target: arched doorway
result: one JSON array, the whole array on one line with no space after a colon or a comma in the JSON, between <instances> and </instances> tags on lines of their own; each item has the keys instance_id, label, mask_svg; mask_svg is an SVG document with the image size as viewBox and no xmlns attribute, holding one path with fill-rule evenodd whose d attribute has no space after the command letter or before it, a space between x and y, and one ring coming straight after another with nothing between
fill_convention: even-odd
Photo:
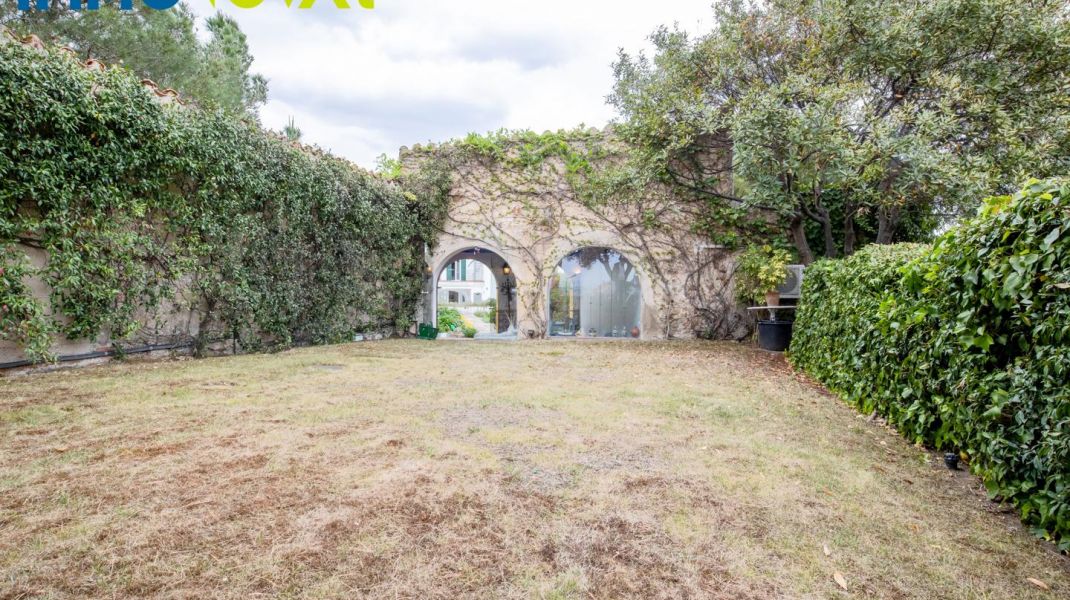
<instances>
[{"instance_id":1,"label":"arched doorway","mask_svg":"<svg viewBox=\"0 0 1070 600\"><path fill-rule=\"evenodd\" d=\"M517 306L515 274L506 260L494 251L480 247L470 247L453 253L438 263L432 273L432 318L435 325L440 327L440 316L449 315L454 318L458 316L478 329L477 338L515 338L517 334Z\"/></svg>"},{"instance_id":2,"label":"arched doorway","mask_svg":"<svg viewBox=\"0 0 1070 600\"><path fill-rule=\"evenodd\" d=\"M551 278L548 296L549 306L548 335L558 337L590 337L635 338L640 336L641 287L636 269L620 252L608 247L589 247L580 249L568 255L557 265Z\"/></svg>"}]
</instances>

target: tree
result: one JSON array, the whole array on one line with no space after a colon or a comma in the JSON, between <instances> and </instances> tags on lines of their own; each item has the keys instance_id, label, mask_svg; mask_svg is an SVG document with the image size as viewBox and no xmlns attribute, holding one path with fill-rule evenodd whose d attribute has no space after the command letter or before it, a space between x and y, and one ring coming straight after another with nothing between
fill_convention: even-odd
<instances>
[{"instance_id":1,"label":"tree","mask_svg":"<svg viewBox=\"0 0 1070 600\"><path fill-rule=\"evenodd\" d=\"M63 3L53 2L48 11L16 11L12 2L0 5L0 22L20 34L34 34L46 41L69 46L86 59L93 58L108 64L122 64L143 78L150 79L163 88L172 88L208 107L218 107L235 114L247 113L254 116L267 97L267 81L262 75L248 73L253 60L244 35L233 20L222 15L211 16L206 23L210 38L203 45L197 38L194 15L183 2L168 10L154 10L138 2L130 11L119 10L115 4L102 4L98 10L71 11Z\"/></svg>"},{"instance_id":2,"label":"tree","mask_svg":"<svg viewBox=\"0 0 1070 600\"><path fill-rule=\"evenodd\" d=\"M657 49L653 59L622 53L615 66L616 84L610 100L623 115L619 132L635 145L643 163L656 165L675 186L727 204L738 203L776 216L784 223L803 262L814 258L806 232L808 222L816 225L824 256L853 252L858 246L858 219L876 220L875 243L894 242L907 215L925 220L934 215L953 216L975 206L981 197L1011 189L1029 175L1045 176L1070 170L1070 32L1066 2L1047 0L773 0L756 4L735 0L716 5L714 30L695 39L677 29L661 28L651 37ZM701 159L715 152L731 152L733 160L725 164ZM726 176L736 179L735 191L727 194L719 183Z\"/></svg>"},{"instance_id":3,"label":"tree","mask_svg":"<svg viewBox=\"0 0 1070 600\"><path fill-rule=\"evenodd\" d=\"M202 69L196 83L198 96L211 98L220 106L233 112L243 111L254 114L267 99L267 80L262 75L249 73L253 60L246 38L236 21L220 12L206 20L206 27L212 37L202 50Z\"/></svg>"},{"instance_id":4,"label":"tree","mask_svg":"<svg viewBox=\"0 0 1070 600\"><path fill-rule=\"evenodd\" d=\"M72 11L64 3L53 2L48 10L14 11L15 3L3 3L0 21L20 34L35 34L42 39L71 47L85 59L94 58L109 64L121 63L142 77L150 79L163 87L182 89L195 79L200 66L200 59L193 15L185 4L180 4L169 10L154 10L138 2L131 11L120 11L114 4L104 4L98 10Z\"/></svg>"}]
</instances>

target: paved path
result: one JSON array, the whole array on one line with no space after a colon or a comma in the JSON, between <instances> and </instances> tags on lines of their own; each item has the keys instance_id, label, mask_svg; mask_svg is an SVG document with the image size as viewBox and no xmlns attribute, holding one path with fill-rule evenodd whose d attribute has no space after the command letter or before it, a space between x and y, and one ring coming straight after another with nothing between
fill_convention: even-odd
<instances>
[{"instance_id":1,"label":"paved path","mask_svg":"<svg viewBox=\"0 0 1070 600\"><path fill-rule=\"evenodd\" d=\"M495 323L489 323L484 320L477 313L484 311L491 310L484 307L455 307L469 323L477 329L477 333L474 339L483 340L515 340L517 336L515 331L509 332L497 333ZM459 329L457 331L448 333L444 332L439 334L441 338L456 338L462 335Z\"/></svg>"},{"instance_id":2,"label":"paved path","mask_svg":"<svg viewBox=\"0 0 1070 600\"><path fill-rule=\"evenodd\" d=\"M461 313L479 332L477 336L482 337L485 335L497 335L494 323L488 323L480 316L477 313L488 311L490 309L477 307L464 307L458 309Z\"/></svg>"}]
</instances>

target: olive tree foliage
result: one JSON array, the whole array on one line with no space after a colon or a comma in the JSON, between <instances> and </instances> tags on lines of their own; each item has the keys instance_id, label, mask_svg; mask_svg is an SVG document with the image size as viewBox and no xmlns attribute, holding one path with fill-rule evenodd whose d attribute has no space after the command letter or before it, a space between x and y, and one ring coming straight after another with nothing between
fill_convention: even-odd
<instances>
[{"instance_id":1,"label":"olive tree foliage","mask_svg":"<svg viewBox=\"0 0 1070 600\"><path fill-rule=\"evenodd\" d=\"M694 38L677 28L662 27L653 34L654 56L621 54L615 66L616 85L610 99L622 116L618 131L638 148L641 164L652 165L679 187L729 205L737 203L773 214L785 225L802 261L809 263L815 256L806 235L807 224L816 225L824 256L850 254L860 245L858 219L876 220L875 243L895 242L907 215L933 215L953 218L975 208L977 198L1013 189L1027 177L1070 172L1070 10L1064 0L771 0L759 3L732 0L715 5L713 30ZM733 152L730 166L697 158L715 152ZM717 182L731 176L736 184L729 194Z\"/></svg>"},{"instance_id":2,"label":"olive tree foliage","mask_svg":"<svg viewBox=\"0 0 1070 600\"><path fill-rule=\"evenodd\" d=\"M65 45L76 51L82 59L94 58L110 65L120 63L141 77L149 79L164 88L173 88L207 108L221 108L230 113L254 115L267 98L267 80L261 75L249 72L253 59L244 34L233 19L220 13L206 19L207 39L202 43L197 36L195 16L184 2L168 10L156 10L137 2L132 10L119 10L118 3L102 3L97 10L72 11L68 8L69 2L54 1L48 10L17 11L14 0L0 3L0 24L20 35L35 34L46 42Z\"/></svg>"}]
</instances>

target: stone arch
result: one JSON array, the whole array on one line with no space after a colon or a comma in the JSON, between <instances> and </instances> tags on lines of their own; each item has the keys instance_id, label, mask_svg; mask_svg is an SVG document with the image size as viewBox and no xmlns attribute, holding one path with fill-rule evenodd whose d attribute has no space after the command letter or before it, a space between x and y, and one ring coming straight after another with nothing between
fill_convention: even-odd
<instances>
[{"instance_id":1,"label":"stone arch","mask_svg":"<svg viewBox=\"0 0 1070 600\"><path fill-rule=\"evenodd\" d=\"M467 243L452 243L437 249L428 262L428 281L424 288L428 298L425 302L425 321L437 325L438 295L440 279L447 266L459 260L474 260L484 265L494 277L495 281L497 308L506 320L499 320L500 334L510 331L515 334L518 330L518 315L516 295L516 281L521 275L509 258L509 253L498 250L487 244L469 242Z\"/></svg>"}]
</instances>

